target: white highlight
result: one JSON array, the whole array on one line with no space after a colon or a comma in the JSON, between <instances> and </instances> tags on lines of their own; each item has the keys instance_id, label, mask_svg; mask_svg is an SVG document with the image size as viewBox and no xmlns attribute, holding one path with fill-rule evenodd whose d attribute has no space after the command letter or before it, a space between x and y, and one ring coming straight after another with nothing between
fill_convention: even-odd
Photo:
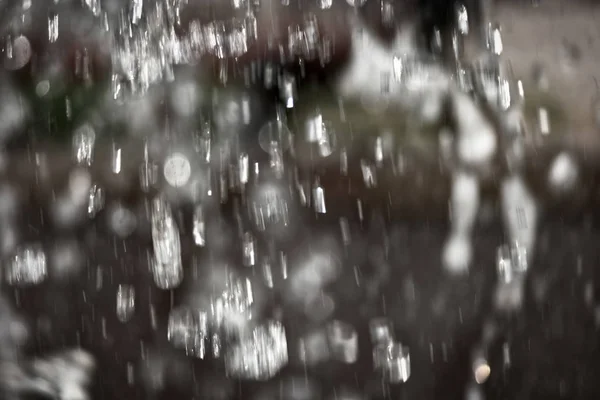
<instances>
[{"instance_id":1,"label":"white highlight","mask_svg":"<svg viewBox=\"0 0 600 400\"><path fill-rule=\"evenodd\" d=\"M393 68L393 50L385 46L368 30L360 19L351 17L354 28L351 33L351 57L347 66L341 75L338 84L338 91L342 96L353 97L357 97L362 95L369 98L377 98L381 96L381 77L386 73L392 76ZM404 47L404 51L400 53L413 52L412 47L409 43L398 40L397 47Z\"/></svg>"},{"instance_id":2,"label":"white highlight","mask_svg":"<svg viewBox=\"0 0 600 400\"><path fill-rule=\"evenodd\" d=\"M561 152L554 160L549 170L548 177L548 182L551 188L556 191L567 191L573 189L577 181L579 174L579 169L577 163L570 155L565 152Z\"/></svg>"},{"instance_id":3,"label":"white highlight","mask_svg":"<svg viewBox=\"0 0 600 400\"><path fill-rule=\"evenodd\" d=\"M540 108L538 114L539 112L539 120L540 132L544 135L548 135L550 132L550 121L549 117L548 112L545 108Z\"/></svg>"},{"instance_id":4,"label":"white highlight","mask_svg":"<svg viewBox=\"0 0 600 400\"><path fill-rule=\"evenodd\" d=\"M337 91L342 97L360 99L366 111L373 114L385 111L391 102L414 111L426 122L433 122L441 117L443 101L453 83L451 77L437 65L421 58L418 53L415 35L415 28L412 24L404 26L396 32L395 41L389 46L384 45L356 16L351 15L348 22L353 28L351 35L351 57L337 82Z\"/></svg>"},{"instance_id":5,"label":"white highlight","mask_svg":"<svg viewBox=\"0 0 600 400\"><path fill-rule=\"evenodd\" d=\"M502 207L506 230L511 243L517 243L525 248L528 259L532 259L531 258L535 245L538 209L538 205L521 176L513 175L505 180L502 184L501 192L502 200Z\"/></svg>"},{"instance_id":6,"label":"white highlight","mask_svg":"<svg viewBox=\"0 0 600 400\"><path fill-rule=\"evenodd\" d=\"M180 153L173 153L165 160L164 167L164 173L165 179L169 185L178 188L187 184L191 176L191 165L186 156Z\"/></svg>"},{"instance_id":7,"label":"white highlight","mask_svg":"<svg viewBox=\"0 0 600 400\"><path fill-rule=\"evenodd\" d=\"M480 167L490 163L497 149L497 137L493 127L486 119L482 112L468 95L458 91L454 91L452 95L458 142L457 148L459 160L464 164L471 166Z\"/></svg>"},{"instance_id":8,"label":"white highlight","mask_svg":"<svg viewBox=\"0 0 600 400\"><path fill-rule=\"evenodd\" d=\"M479 182L475 175L460 171L455 174L452 181L451 208L452 217L451 224L451 233L444 247L442 258L443 265L447 272L454 274L463 273L467 271L472 258L472 249L471 236L473 227L478 213L480 201Z\"/></svg>"}]
</instances>

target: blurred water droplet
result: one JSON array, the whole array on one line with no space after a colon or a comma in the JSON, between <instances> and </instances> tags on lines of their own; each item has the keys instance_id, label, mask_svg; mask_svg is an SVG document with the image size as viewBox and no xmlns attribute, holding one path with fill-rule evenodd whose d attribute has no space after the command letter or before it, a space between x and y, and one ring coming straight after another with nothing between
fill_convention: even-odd
<instances>
[{"instance_id":1,"label":"blurred water droplet","mask_svg":"<svg viewBox=\"0 0 600 400\"><path fill-rule=\"evenodd\" d=\"M124 323L129 321L132 317L135 311L135 288L131 285L124 284L120 284L117 289L116 302L116 309L117 317L120 321Z\"/></svg>"},{"instance_id":2,"label":"blurred water droplet","mask_svg":"<svg viewBox=\"0 0 600 400\"><path fill-rule=\"evenodd\" d=\"M206 346L209 335L208 329L208 321L206 312L193 310L185 307L179 307L171 310L169 314L168 329L168 339L175 348L184 349L187 355L191 355L203 359L206 354Z\"/></svg>"},{"instance_id":3,"label":"blurred water droplet","mask_svg":"<svg viewBox=\"0 0 600 400\"><path fill-rule=\"evenodd\" d=\"M341 234L343 243L347 246L351 243L351 236L349 223L347 219L348 218L342 217L340 218L340 222Z\"/></svg>"},{"instance_id":4,"label":"blurred water droplet","mask_svg":"<svg viewBox=\"0 0 600 400\"><path fill-rule=\"evenodd\" d=\"M131 8L131 22L134 24L138 24L142 17L143 7L143 0L131 0L130 6Z\"/></svg>"},{"instance_id":5,"label":"blurred water droplet","mask_svg":"<svg viewBox=\"0 0 600 400\"><path fill-rule=\"evenodd\" d=\"M404 383L410 378L411 372L411 365L409 348L397 342L376 345L373 351L374 363L376 370L380 372L384 380L392 384Z\"/></svg>"},{"instance_id":6,"label":"blurred water droplet","mask_svg":"<svg viewBox=\"0 0 600 400\"><path fill-rule=\"evenodd\" d=\"M5 47L4 51L5 55L4 60L4 65L7 70L15 71L21 69L31 61L32 53L31 45L27 37L20 35L13 40L11 36L7 36L5 42Z\"/></svg>"},{"instance_id":7,"label":"blurred water droplet","mask_svg":"<svg viewBox=\"0 0 600 400\"><path fill-rule=\"evenodd\" d=\"M189 117L193 115L196 110L199 100L199 95L197 86L192 82L177 82L176 83L171 94L171 103L173 104L174 110L180 117Z\"/></svg>"},{"instance_id":8,"label":"blurred water droplet","mask_svg":"<svg viewBox=\"0 0 600 400\"><path fill-rule=\"evenodd\" d=\"M251 12L249 12L245 18L245 23L247 39L250 41L248 42L253 42L257 40L258 38L258 34L257 19L255 15Z\"/></svg>"},{"instance_id":9,"label":"blurred water droplet","mask_svg":"<svg viewBox=\"0 0 600 400\"><path fill-rule=\"evenodd\" d=\"M202 206L198 205L194 210L193 221L193 233L194 241L196 245L201 247L206 244L206 225L203 211Z\"/></svg>"},{"instance_id":10,"label":"blurred water droplet","mask_svg":"<svg viewBox=\"0 0 600 400\"><path fill-rule=\"evenodd\" d=\"M271 121L265 124L259 131L258 139L261 149L270 154L274 145L281 151L285 151L290 147L291 141L291 133L286 125L281 121L277 120L275 121Z\"/></svg>"},{"instance_id":11,"label":"blurred water droplet","mask_svg":"<svg viewBox=\"0 0 600 400\"><path fill-rule=\"evenodd\" d=\"M258 229L262 231L268 230L273 231L279 231L288 226L290 220L289 211L289 200L285 189L274 184L268 183L256 187L254 192L249 196L249 209L251 218Z\"/></svg>"},{"instance_id":12,"label":"blurred water droplet","mask_svg":"<svg viewBox=\"0 0 600 400\"><path fill-rule=\"evenodd\" d=\"M104 279L103 269L101 266L97 266L96 269L96 283L95 287L96 291L100 291L103 287Z\"/></svg>"},{"instance_id":13,"label":"blurred water droplet","mask_svg":"<svg viewBox=\"0 0 600 400\"><path fill-rule=\"evenodd\" d=\"M228 36L228 47L229 55L235 57L239 57L245 54L248 50L248 36L246 28L246 24L245 20L233 19L231 30Z\"/></svg>"},{"instance_id":14,"label":"blurred water droplet","mask_svg":"<svg viewBox=\"0 0 600 400\"><path fill-rule=\"evenodd\" d=\"M318 7L321 9L327 9L331 8L332 4L333 4L333 0L317 0Z\"/></svg>"},{"instance_id":15,"label":"blurred water droplet","mask_svg":"<svg viewBox=\"0 0 600 400\"><path fill-rule=\"evenodd\" d=\"M584 287L584 301L586 305L586 306L590 307L593 305L594 299L594 287L593 282L587 282Z\"/></svg>"},{"instance_id":16,"label":"blurred water droplet","mask_svg":"<svg viewBox=\"0 0 600 400\"><path fill-rule=\"evenodd\" d=\"M514 101L511 89L512 78L510 74L507 70L507 66L500 62L499 58L495 56L491 57L486 56L473 64L473 70L475 74L475 82L482 93L490 104L503 110L507 110Z\"/></svg>"},{"instance_id":17,"label":"blurred water droplet","mask_svg":"<svg viewBox=\"0 0 600 400\"><path fill-rule=\"evenodd\" d=\"M49 92L51 87L49 80L41 80L36 86L35 91L38 97L42 97L46 96Z\"/></svg>"},{"instance_id":18,"label":"blurred water droplet","mask_svg":"<svg viewBox=\"0 0 600 400\"><path fill-rule=\"evenodd\" d=\"M458 30L461 35L469 35L469 19L467 9L464 4L459 3L455 7L456 18L456 22Z\"/></svg>"},{"instance_id":19,"label":"blurred water droplet","mask_svg":"<svg viewBox=\"0 0 600 400\"><path fill-rule=\"evenodd\" d=\"M49 13L48 20L48 38L51 44L58 40L59 32L59 14L53 11Z\"/></svg>"},{"instance_id":20,"label":"blurred water droplet","mask_svg":"<svg viewBox=\"0 0 600 400\"><path fill-rule=\"evenodd\" d=\"M216 332L212 334L211 342L211 346L212 356L215 358L220 358L222 350L221 336Z\"/></svg>"},{"instance_id":21,"label":"blurred water droplet","mask_svg":"<svg viewBox=\"0 0 600 400\"><path fill-rule=\"evenodd\" d=\"M79 127L73 134L73 150L75 158L78 163L84 163L88 165L92 164L96 138L95 131L90 124L86 123Z\"/></svg>"},{"instance_id":22,"label":"blurred water droplet","mask_svg":"<svg viewBox=\"0 0 600 400\"><path fill-rule=\"evenodd\" d=\"M500 246L497 250L497 269L502 281L507 283L512 281L513 277L513 273L512 260L510 254L510 248L507 246Z\"/></svg>"},{"instance_id":23,"label":"blurred water droplet","mask_svg":"<svg viewBox=\"0 0 600 400\"><path fill-rule=\"evenodd\" d=\"M5 256L12 253L16 250L18 243L18 234L15 226L4 221L4 222L0 228L0 255Z\"/></svg>"},{"instance_id":24,"label":"blurred water droplet","mask_svg":"<svg viewBox=\"0 0 600 400\"><path fill-rule=\"evenodd\" d=\"M516 243L509 247L508 245L500 246L497 250L497 267L500 281L507 284L520 277L527 272L528 268L527 256L526 249L517 243Z\"/></svg>"},{"instance_id":25,"label":"blurred water droplet","mask_svg":"<svg viewBox=\"0 0 600 400\"><path fill-rule=\"evenodd\" d=\"M225 363L228 376L239 379L256 380L263 381L271 378L288 363L288 350L286 334L283 326L278 321L268 321L268 322L255 328L247 335L243 337L240 343L233 346L227 351Z\"/></svg>"},{"instance_id":26,"label":"blurred water droplet","mask_svg":"<svg viewBox=\"0 0 600 400\"><path fill-rule=\"evenodd\" d=\"M276 142L271 142L271 147L269 152L270 158L270 166L271 170L275 173L275 176L279 179L283 177L284 169L285 166L283 156L280 145Z\"/></svg>"},{"instance_id":27,"label":"blurred water droplet","mask_svg":"<svg viewBox=\"0 0 600 400\"><path fill-rule=\"evenodd\" d=\"M85 257L85 253L76 240L59 240L50 251L50 264L52 268L51 276L55 279L63 279L78 275L80 273L84 263Z\"/></svg>"},{"instance_id":28,"label":"blurred water droplet","mask_svg":"<svg viewBox=\"0 0 600 400\"><path fill-rule=\"evenodd\" d=\"M14 214L18 211L19 199L16 189L10 185L4 184L0 186L0 218L5 219L12 220L16 215Z\"/></svg>"},{"instance_id":29,"label":"blurred water droplet","mask_svg":"<svg viewBox=\"0 0 600 400\"><path fill-rule=\"evenodd\" d=\"M97 214L100 211L104 208L105 198L103 189L97 185L93 185L90 189L89 194L89 198L87 211L90 218L94 218Z\"/></svg>"},{"instance_id":30,"label":"blurred water droplet","mask_svg":"<svg viewBox=\"0 0 600 400\"><path fill-rule=\"evenodd\" d=\"M511 356L510 345L508 342L504 342L502 347L503 351L503 362L504 368L509 368L511 364Z\"/></svg>"},{"instance_id":31,"label":"blurred water droplet","mask_svg":"<svg viewBox=\"0 0 600 400\"><path fill-rule=\"evenodd\" d=\"M550 167L548 174L548 181L551 188L558 192L565 192L574 189L579 176L579 168L574 158L565 152L561 152L555 159Z\"/></svg>"},{"instance_id":32,"label":"blurred water droplet","mask_svg":"<svg viewBox=\"0 0 600 400\"><path fill-rule=\"evenodd\" d=\"M92 11L93 15L97 17L100 16L101 10L101 0L84 0L84 4Z\"/></svg>"},{"instance_id":33,"label":"blurred water droplet","mask_svg":"<svg viewBox=\"0 0 600 400\"><path fill-rule=\"evenodd\" d=\"M366 4L367 0L346 0L346 1L350 6L358 8L364 6L362 5Z\"/></svg>"},{"instance_id":34,"label":"blurred water droplet","mask_svg":"<svg viewBox=\"0 0 600 400\"><path fill-rule=\"evenodd\" d=\"M273 289L274 285L274 281L272 265L269 258L265 257L262 262L261 264L261 268L263 280L265 284L268 288Z\"/></svg>"},{"instance_id":35,"label":"blurred water droplet","mask_svg":"<svg viewBox=\"0 0 600 400\"><path fill-rule=\"evenodd\" d=\"M178 188L185 186L190 180L192 173L191 165L189 160L183 153L174 152L167 157L164 163L164 167L163 171L165 179L169 185Z\"/></svg>"},{"instance_id":36,"label":"blurred water droplet","mask_svg":"<svg viewBox=\"0 0 600 400\"><path fill-rule=\"evenodd\" d=\"M316 113L313 117L307 119L305 126L305 139L310 143L317 143L324 138L324 127L322 114L318 109Z\"/></svg>"},{"instance_id":37,"label":"blurred water droplet","mask_svg":"<svg viewBox=\"0 0 600 400\"><path fill-rule=\"evenodd\" d=\"M327 335L323 330L319 330L310 332L299 339L298 348L299 356L300 360L308 366L313 366L321 362L328 360L330 356L330 353Z\"/></svg>"},{"instance_id":38,"label":"blurred water droplet","mask_svg":"<svg viewBox=\"0 0 600 400\"><path fill-rule=\"evenodd\" d=\"M281 77L278 83L280 97L282 101L286 108L293 108L295 104L297 98L297 94L296 81L294 76L288 73L284 73Z\"/></svg>"},{"instance_id":39,"label":"blurred water droplet","mask_svg":"<svg viewBox=\"0 0 600 400\"><path fill-rule=\"evenodd\" d=\"M318 50L320 63L323 67L331 61L334 54L334 39L329 36L323 36Z\"/></svg>"},{"instance_id":40,"label":"blurred water droplet","mask_svg":"<svg viewBox=\"0 0 600 400\"><path fill-rule=\"evenodd\" d=\"M288 278L288 273L287 256L284 252L280 252L279 255L279 261L281 269L281 275L284 280Z\"/></svg>"},{"instance_id":41,"label":"blurred water droplet","mask_svg":"<svg viewBox=\"0 0 600 400\"><path fill-rule=\"evenodd\" d=\"M122 169L122 149L115 144L113 144L112 155L112 169L111 169L114 174L120 174Z\"/></svg>"},{"instance_id":42,"label":"blurred water droplet","mask_svg":"<svg viewBox=\"0 0 600 400\"><path fill-rule=\"evenodd\" d=\"M380 317L378 318L374 318L369 321L369 330L372 344L375 345L384 344L388 344L394 342L395 336L393 327L391 322L388 318Z\"/></svg>"},{"instance_id":43,"label":"blurred water droplet","mask_svg":"<svg viewBox=\"0 0 600 400\"><path fill-rule=\"evenodd\" d=\"M383 26L389 29L393 27L395 19L394 2L390 0L381 0L380 7L381 19Z\"/></svg>"},{"instance_id":44,"label":"blurred water droplet","mask_svg":"<svg viewBox=\"0 0 600 400\"><path fill-rule=\"evenodd\" d=\"M303 31L304 41L303 55L306 60L314 60L318 54L321 36L320 34L318 20L316 15L312 13L308 13L304 15Z\"/></svg>"},{"instance_id":45,"label":"blurred water droplet","mask_svg":"<svg viewBox=\"0 0 600 400\"><path fill-rule=\"evenodd\" d=\"M367 188L373 188L377 186L377 182L375 169L368 162L368 161L363 159L362 161L361 159L361 169L364 183Z\"/></svg>"},{"instance_id":46,"label":"blurred water droplet","mask_svg":"<svg viewBox=\"0 0 600 400\"><path fill-rule=\"evenodd\" d=\"M476 383L481 384L485 383L489 377L491 373L491 369L489 364L486 359L482 358L477 358L473 364L473 370L474 378Z\"/></svg>"},{"instance_id":47,"label":"blurred water droplet","mask_svg":"<svg viewBox=\"0 0 600 400\"><path fill-rule=\"evenodd\" d=\"M132 234L135 230L137 226L137 218L134 213L123 206L119 204L113 207L109 210L108 217L109 225L112 231L120 237L125 238Z\"/></svg>"},{"instance_id":48,"label":"blurred water droplet","mask_svg":"<svg viewBox=\"0 0 600 400\"><path fill-rule=\"evenodd\" d=\"M348 174L348 159L347 150L343 147L340 151L340 172L342 176L347 176Z\"/></svg>"},{"instance_id":49,"label":"blurred water droplet","mask_svg":"<svg viewBox=\"0 0 600 400\"><path fill-rule=\"evenodd\" d=\"M142 163L139 168L140 185L143 192L147 192L158 183L158 165L149 159L148 149L148 145L149 144L145 143L144 148L144 159Z\"/></svg>"},{"instance_id":50,"label":"blurred water droplet","mask_svg":"<svg viewBox=\"0 0 600 400\"><path fill-rule=\"evenodd\" d=\"M547 109L541 106L538 110L538 116L539 132L543 135L549 135L551 127L550 126L550 121L549 114Z\"/></svg>"},{"instance_id":51,"label":"blurred water droplet","mask_svg":"<svg viewBox=\"0 0 600 400\"><path fill-rule=\"evenodd\" d=\"M381 137L377 137L375 141L374 158L377 165L380 166L382 165L384 156L383 142L383 138Z\"/></svg>"},{"instance_id":52,"label":"blurred water droplet","mask_svg":"<svg viewBox=\"0 0 600 400\"><path fill-rule=\"evenodd\" d=\"M358 334L352 325L336 320L327 325L327 332L332 354L338 361L349 364L353 364L358 359Z\"/></svg>"},{"instance_id":53,"label":"blurred water droplet","mask_svg":"<svg viewBox=\"0 0 600 400\"><path fill-rule=\"evenodd\" d=\"M312 196L313 194L313 206L316 213L323 214L327 213L327 210L325 196L325 192L318 179L314 184L313 191Z\"/></svg>"},{"instance_id":54,"label":"blurred water droplet","mask_svg":"<svg viewBox=\"0 0 600 400\"><path fill-rule=\"evenodd\" d=\"M489 23L488 28L487 49L493 54L497 55L501 55L503 51L503 44L502 40L501 29L499 25L495 24Z\"/></svg>"},{"instance_id":55,"label":"blurred water droplet","mask_svg":"<svg viewBox=\"0 0 600 400\"><path fill-rule=\"evenodd\" d=\"M5 267L6 280L8 284L18 286L24 286L37 285L44 281L47 275L47 264L46 255L41 245L36 244L32 244L19 249L15 255L10 259Z\"/></svg>"},{"instance_id":56,"label":"blurred water droplet","mask_svg":"<svg viewBox=\"0 0 600 400\"><path fill-rule=\"evenodd\" d=\"M321 322L326 320L335 312L336 304L333 298L327 294L321 292L321 295L316 297L308 302L305 307L305 314L314 322Z\"/></svg>"},{"instance_id":57,"label":"blurred water droplet","mask_svg":"<svg viewBox=\"0 0 600 400\"><path fill-rule=\"evenodd\" d=\"M467 386L467 387L465 395L465 400L484 400L484 395L480 387L476 385L472 384L471 384Z\"/></svg>"},{"instance_id":58,"label":"blurred water droplet","mask_svg":"<svg viewBox=\"0 0 600 400\"><path fill-rule=\"evenodd\" d=\"M162 289L171 289L179 285L183 279L183 271L181 259L181 249L179 231L171 213L170 207L163 198L158 197L153 200L152 207L152 234L155 256L151 263L154 280L157 286Z\"/></svg>"},{"instance_id":59,"label":"blurred water droplet","mask_svg":"<svg viewBox=\"0 0 600 400\"><path fill-rule=\"evenodd\" d=\"M257 254L256 255L257 247L256 240L250 232L246 232L243 236L242 242L243 252L243 266L254 266L256 262Z\"/></svg>"},{"instance_id":60,"label":"blurred water droplet","mask_svg":"<svg viewBox=\"0 0 600 400\"><path fill-rule=\"evenodd\" d=\"M155 306L152 304L150 304L149 308L150 324L153 330L156 330L158 326L157 323L157 319Z\"/></svg>"}]
</instances>

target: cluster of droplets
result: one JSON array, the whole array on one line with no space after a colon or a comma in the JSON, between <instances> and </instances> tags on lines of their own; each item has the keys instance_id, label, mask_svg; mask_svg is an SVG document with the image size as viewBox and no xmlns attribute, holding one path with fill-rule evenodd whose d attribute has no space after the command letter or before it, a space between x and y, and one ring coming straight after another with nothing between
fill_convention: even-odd
<instances>
[{"instance_id":1,"label":"cluster of droplets","mask_svg":"<svg viewBox=\"0 0 600 400\"><path fill-rule=\"evenodd\" d=\"M182 305L170 310L168 326L168 339L175 348L183 349L187 355L202 359L209 357L215 359L223 358L228 376L237 378L255 380L266 380L276 375L288 362L287 338L283 325L275 320L268 320L263 323L253 322L254 294L251 281L247 278L240 277L233 273L228 273L224 289L209 296L208 305L203 308L191 305Z\"/></svg>"},{"instance_id":2,"label":"cluster of droplets","mask_svg":"<svg viewBox=\"0 0 600 400\"><path fill-rule=\"evenodd\" d=\"M80 349L69 349L44 358L34 358L21 363L3 363L0 375L1 393L8 398L16 396L35 394L39 396L64 399L79 399L86 400L91 398L88 391L96 365L95 359L88 353Z\"/></svg>"},{"instance_id":3,"label":"cluster of droplets","mask_svg":"<svg viewBox=\"0 0 600 400\"><path fill-rule=\"evenodd\" d=\"M180 23L180 10L186 2L159 1L145 4L143 0L133 0L130 8L125 8L120 11L116 27L109 27L113 32L114 38L111 47L113 73L112 82L113 99L118 99L127 94L143 94L153 84L164 80L169 81L174 80L173 65L192 62L193 58L191 43L182 40L177 36L175 29Z\"/></svg>"},{"instance_id":4,"label":"cluster of droplets","mask_svg":"<svg viewBox=\"0 0 600 400\"><path fill-rule=\"evenodd\" d=\"M235 378L258 380L266 380L272 378L277 373L288 363L288 348L285 330L282 324L277 321L268 321L264 324L258 326L241 338L240 342L230 347L226 355L225 362L228 375Z\"/></svg>"},{"instance_id":5,"label":"cluster of droplets","mask_svg":"<svg viewBox=\"0 0 600 400\"><path fill-rule=\"evenodd\" d=\"M192 20L182 34L181 16L187 5L187 0L170 1L164 0L142 4L144 0L134 0L130 6L121 10L116 21L106 25L114 37L111 46L113 72L112 83L113 98L118 99L128 93L140 94L146 92L151 85L165 80L170 81L174 80L173 66L181 64L196 64L204 55L218 58L218 73L220 80L226 83L231 62L237 63L237 59L247 54L256 43L259 32L259 23L257 19L260 4L233 3L234 14L232 18L202 23L198 20ZM319 60L323 66L331 61L333 53L333 37L320 35L318 19L315 14L307 13L300 24L288 26L287 41L276 44L273 38L269 40L268 51L281 54L283 62L296 59L305 60ZM269 75L275 67L267 61L264 73ZM255 62L251 69L258 69Z\"/></svg>"},{"instance_id":6,"label":"cluster of droplets","mask_svg":"<svg viewBox=\"0 0 600 400\"><path fill-rule=\"evenodd\" d=\"M154 281L159 288L164 289L172 289L178 286L183 280L183 269L181 257L181 247L178 227L174 220L168 203L163 199L159 197L153 200L152 205L152 236L154 251L154 256L151 262L151 267Z\"/></svg>"}]
</instances>

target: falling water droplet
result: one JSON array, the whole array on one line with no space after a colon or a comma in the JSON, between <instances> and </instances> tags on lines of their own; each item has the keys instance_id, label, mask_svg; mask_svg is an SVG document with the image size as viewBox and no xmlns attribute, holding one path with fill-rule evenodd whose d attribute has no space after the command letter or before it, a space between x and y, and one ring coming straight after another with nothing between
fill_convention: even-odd
<instances>
[{"instance_id":1,"label":"falling water droplet","mask_svg":"<svg viewBox=\"0 0 600 400\"><path fill-rule=\"evenodd\" d=\"M135 310L135 289L132 285L122 284L118 286L117 293L116 311L119 321L124 323L129 321L132 317Z\"/></svg>"},{"instance_id":2,"label":"falling water droplet","mask_svg":"<svg viewBox=\"0 0 600 400\"><path fill-rule=\"evenodd\" d=\"M51 11L48 17L48 38L50 42L50 43L54 43L58 40L59 32L59 16L57 12Z\"/></svg>"}]
</instances>

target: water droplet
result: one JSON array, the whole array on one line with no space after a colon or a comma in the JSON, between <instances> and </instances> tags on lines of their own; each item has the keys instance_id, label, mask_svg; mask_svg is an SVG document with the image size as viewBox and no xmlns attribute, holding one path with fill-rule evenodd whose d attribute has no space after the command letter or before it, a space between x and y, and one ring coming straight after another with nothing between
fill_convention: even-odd
<instances>
[{"instance_id":1,"label":"water droplet","mask_svg":"<svg viewBox=\"0 0 600 400\"><path fill-rule=\"evenodd\" d=\"M313 194L313 205L315 212L320 213L318 214L323 214L327 213L326 203L325 198L325 191L318 180L314 183Z\"/></svg>"},{"instance_id":2,"label":"water droplet","mask_svg":"<svg viewBox=\"0 0 600 400\"><path fill-rule=\"evenodd\" d=\"M368 0L346 0L346 1L350 6L354 7L359 8L365 5L367 1Z\"/></svg>"},{"instance_id":3,"label":"water droplet","mask_svg":"<svg viewBox=\"0 0 600 400\"><path fill-rule=\"evenodd\" d=\"M14 71L25 67L31 59L32 53L31 45L28 39L24 36L18 36L13 40L9 35L6 39L4 65L6 69Z\"/></svg>"},{"instance_id":4,"label":"water droplet","mask_svg":"<svg viewBox=\"0 0 600 400\"><path fill-rule=\"evenodd\" d=\"M48 38L51 44L58 40L59 32L59 16L57 12L50 12L49 16L48 17Z\"/></svg>"},{"instance_id":5,"label":"water droplet","mask_svg":"<svg viewBox=\"0 0 600 400\"><path fill-rule=\"evenodd\" d=\"M119 321L123 322L128 322L132 317L135 310L135 289L132 285L122 284L118 286L116 298L116 311Z\"/></svg>"},{"instance_id":6,"label":"water droplet","mask_svg":"<svg viewBox=\"0 0 600 400\"><path fill-rule=\"evenodd\" d=\"M191 165L189 159L183 154L178 152L174 152L167 157L164 163L164 167L163 171L165 179L169 185L178 188L185 186L190 180L192 173Z\"/></svg>"},{"instance_id":7,"label":"water droplet","mask_svg":"<svg viewBox=\"0 0 600 400\"><path fill-rule=\"evenodd\" d=\"M317 0L317 3L320 9L327 9L331 8L332 4L333 4L333 0Z\"/></svg>"},{"instance_id":8,"label":"water droplet","mask_svg":"<svg viewBox=\"0 0 600 400\"><path fill-rule=\"evenodd\" d=\"M327 326L327 333L331 347L332 355L339 361L349 364L356 362L358 355L358 335L353 326L347 323L335 320Z\"/></svg>"},{"instance_id":9,"label":"water droplet","mask_svg":"<svg viewBox=\"0 0 600 400\"><path fill-rule=\"evenodd\" d=\"M411 372L410 352L408 347L396 342L385 343L374 346L373 355L375 368L382 374L385 381L393 384L404 383L410 378Z\"/></svg>"},{"instance_id":10,"label":"water droplet","mask_svg":"<svg viewBox=\"0 0 600 400\"><path fill-rule=\"evenodd\" d=\"M32 244L19 249L15 255L9 260L5 268L6 280L8 284L18 286L27 286L40 284L47 277L47 264L46 255L41 245L36 244Z\"/></svg>"}]
</instances>

